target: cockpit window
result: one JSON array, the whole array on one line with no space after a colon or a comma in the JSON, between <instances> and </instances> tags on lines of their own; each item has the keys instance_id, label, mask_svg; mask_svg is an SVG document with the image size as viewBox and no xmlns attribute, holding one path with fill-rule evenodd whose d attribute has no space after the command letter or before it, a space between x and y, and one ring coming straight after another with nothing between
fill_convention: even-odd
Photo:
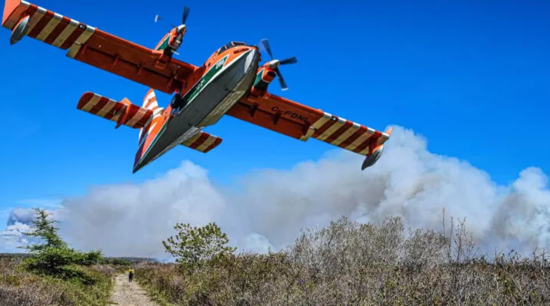
<instances>
[{"instance_id":1,"label":"cockpit window","mask_svg":"<svg viewBox=\"0 0 550 306\"><path fill-rule=\"evenodd\" d=\"M246 43L242 42L230 42L219 49L218 54L222 53L223 52L232 47L242 45L246 45Z\"/></svg>"}]
</instances>

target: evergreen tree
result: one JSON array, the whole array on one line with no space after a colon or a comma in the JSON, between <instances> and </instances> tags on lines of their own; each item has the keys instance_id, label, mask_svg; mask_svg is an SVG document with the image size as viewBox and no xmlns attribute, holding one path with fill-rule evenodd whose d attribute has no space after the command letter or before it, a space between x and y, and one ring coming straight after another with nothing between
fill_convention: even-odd
<instances>
[{"instance_id":1,"label":"evergreen tree","mask_svg":"<svg viewBox=\"0 0 550 306\"><path fill-rule=\"evenodd\" d=\"M72 278L76 278L85 283L93 282L78 265L90 265L98 263L102 260L102 256L101 251L95 251L83 253L70 248L66 242L62 240L58 233L58 228L53 225L57 222L49 218L50 214L43 209L38 208L34 208L35 218L32 222L32 231L24 234L28 236L39 238L40 242L23 247L23 248L28 249L32 256L26 259L24 264L27 269L39 275L48 275L65 279Z\"/></svg>"},{"instance_id":2,"label":"evergreen tree","mask_svg":"<svg viewBox=\"0 0 550 306\"><path fill-rule=\"evenodd\" d=\"M41 238L43 240L42 243L37 243L22 247L25 249L28 249L30 253L38 253L46 248L67 248L67 244L62 240L58 234L58 228L54 226L57 221L49 219L50 214L46 210L38 208L33 208L35 213L35 217L32 221L32 227L34 230L30 232L24 234L28 236Z\"/></svg>"}]
</instances>

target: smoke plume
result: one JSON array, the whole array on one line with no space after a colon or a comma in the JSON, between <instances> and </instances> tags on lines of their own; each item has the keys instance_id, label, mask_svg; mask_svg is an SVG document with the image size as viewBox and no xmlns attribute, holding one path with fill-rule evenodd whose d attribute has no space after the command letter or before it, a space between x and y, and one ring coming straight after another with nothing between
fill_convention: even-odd
<instances>
[{"instance_id":1,"label":"smoke plume","mask_svg":"<svg viewBox=\"0 0 550 306\"><path fill-rule=\"evenodd\" d=\"M102 249L106 255L161 257L166 256L161 241L174 234L173 226L176 222L203 225L212 221L217 222L229 236L232 244L243 250L264 252L271 248L276 250L293 241L302 228L321 227L343 215L360 222L379 222L388 216L401 216L408 227L441 230L443 208L448 216L466 219L466 225L484 251L490 253L512 248L526 254L537 248L550 248L550 193L547 176L538 168L526 168L510 186L500 186L493 182L488 174L459 159L436 155L429 152L424 138L407 129L396 127L383 155L375 166L360 172L363 157L341 150L334 150L318 161L301 163L287 170L268 169L246 174L242 181L236 182L233 191L220 190L209 180L208 171L188 161L160 177L138 184L119 184L94 187L83 197L63 200L56 214L61 220L61 234L76 247L83 249Z\"/></svg>"}]
</instances>

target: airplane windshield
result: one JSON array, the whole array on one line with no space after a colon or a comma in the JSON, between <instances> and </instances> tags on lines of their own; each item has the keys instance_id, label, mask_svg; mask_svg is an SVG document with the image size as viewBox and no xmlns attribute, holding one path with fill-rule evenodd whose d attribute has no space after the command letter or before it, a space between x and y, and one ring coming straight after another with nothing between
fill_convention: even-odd
<instances>
[{"instance_id":1,"label":"airplane windshield","mask_svg":"<svg viewBox=\"0 0 550 306\"><path fill-rule=\"evenodd\" d=\"M242 45L246 45L246 43L242 42L230 42L219 49L218 54L219 54L232 47Z\"/></svg>"}]
</instances>

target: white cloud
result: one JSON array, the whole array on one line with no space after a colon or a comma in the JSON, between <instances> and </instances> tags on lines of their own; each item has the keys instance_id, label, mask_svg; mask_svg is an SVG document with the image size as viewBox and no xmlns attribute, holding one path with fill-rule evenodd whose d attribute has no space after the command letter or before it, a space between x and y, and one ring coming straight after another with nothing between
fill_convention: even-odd
<instances>
[{"instance_id":1,"label":"white cloud","mask_svg":"<svg viewBox=\"0 0 550 306\"><path fill-rule=\"evenodd\" d=\"M409 130L396 127L383 155L375 166L360 172L363 157L341 150L335 150L319 161L303 162L287 170L268 169L246 174L232 192L216 188L209 180L207 171L188 161L163 176L138 184L120 184L92 187L84 197L64 200L61 208L56 211L58 218L62 219L61 234L77 247L87 249L102 248L107 255L165 256L161 241L174 234L173 225L177 222L201 225L215 221L227 232L233 244L241 249L266 252L268 248L277 249L293 241L301 228L325 225L343 214L361 222L378 222L390 215L402 216L408 226L435 229L441 229L443 208L451 216L467 219L467 225L483 248L490 253L495 248L514 248L527 253L536 247L550 248L550 192L546 175L537 168L525 169L510 186L498 186L485 172L457 159L433 154L427 150L426 140Z\"/></svg>"}]
</instances>

